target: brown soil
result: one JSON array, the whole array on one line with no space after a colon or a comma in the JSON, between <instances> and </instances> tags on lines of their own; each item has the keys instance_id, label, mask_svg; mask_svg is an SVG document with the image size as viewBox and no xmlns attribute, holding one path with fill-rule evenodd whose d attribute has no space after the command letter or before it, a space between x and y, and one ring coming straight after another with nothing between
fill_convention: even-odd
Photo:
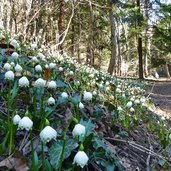
<instances>
[{"instance_id":1,"label":"brown soil","mask_svg":"<svg viewBox=\"0 0 171 171\"><path fill-rule=\"evenodd\" d=\"M171 82L155 82L152 88L152 93L150 93L149 98L150 96L152 100L155 105L156 106L157 106L163 111L169 115L171 115Z\"/></svg>"}]
</instances>

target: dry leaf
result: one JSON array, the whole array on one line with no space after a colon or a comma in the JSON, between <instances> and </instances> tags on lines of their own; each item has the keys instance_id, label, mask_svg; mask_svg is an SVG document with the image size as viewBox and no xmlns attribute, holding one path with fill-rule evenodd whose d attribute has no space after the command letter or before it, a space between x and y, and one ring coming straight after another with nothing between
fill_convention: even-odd
<instances>
[{"instance_id":1,"label":"dry leaf","mask_svg":"<svg viewBox=\"0 0 171 171\"><path fill-rule=\"evenodd\" d=\"M29 169L24 159L24 156L19 152L15 152L15 153L7 158L0 162L0 168L5 167L9 169L14 169L16 171L28 171Z\"/></svg>"}]
</instances>

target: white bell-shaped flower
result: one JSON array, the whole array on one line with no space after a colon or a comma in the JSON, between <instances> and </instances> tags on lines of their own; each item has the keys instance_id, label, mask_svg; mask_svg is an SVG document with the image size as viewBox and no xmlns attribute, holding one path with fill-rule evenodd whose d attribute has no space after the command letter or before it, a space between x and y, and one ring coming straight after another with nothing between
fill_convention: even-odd
<instances>
[{"instance_id":1,"label":"white bell-shaped flower","mask_svg":"<svg viewBox=\"0 0 171 171\"><path fill-rule=\"evenodd\" d=\"M116 88L116 92L119 93L121 93L122 92L120 88Z\"/></svg>"},{"instance_id":2,"label":"white bell-shaped flower","mask_svg":"<svg viewBox=\"0 0 171 171\"><path fill-rule=\"evenodd\" d=\"M24 76L20 78L19 81L19 86L22 87L28 87L29 85L29 79L28 81L27 77Z\"/></svg>"},{"instance_id":3,"label":"white bell-shaped flower","mask_svg":"<svg viewBox=\"0 0 171 171\"><path fill-rule=\"evenodd\" d=\"M136 111L135 110L132 106L130 109L130 113L131 111L132 113Z\"/></svg>"},{"instance_id":4,"label":"white bell-shaped flower","mask_svg":"<svg viewBox=\"0 0 171 171\"><path fill-rule=\"evenodd\" d=\"M83 99L86 101L91 101L92 99L92 93L90 92L84 92Z\"/></svg>"},{"instance_id":5,"label":"white bell-shaped flower","mask_svg":"<svg viewBox=\"0 0 171 171\"><path fill-rule=\"evenodd\" d=\"M18 63L15 67L15 71L18 73L21 73L23 69Z\"/></svg>"},{"instance_id":6,"label":"white bell-shaped flower","mask_svg":"<svg viewBox=\"0 0 171 171\"><path fill-rule=\"evenodd\" d=\"M7 71L9 71L11 69L11 65L9 63L5 63L3 68Z\"/></svg>"},{"instance_id":7,"label":"white bell-shaped flower","mask_svg":"<svg viewBox=\"0 0 171 171\"><path fill-rule=\"evenodd\" d=\"M17 40L14 39L10 41L10 46L11 44L14 48L18 48L19 46L19 42L18 44Z\"/></svg>"},{"instance_id":8,"label":"white bell-shaped flower","mask_svg":"<svg viewBox=\"0 0 171 171\"><path fill-rule=\"evenodd\" d=\"M39 61L36 56L33 56L32 59L32 61L36 63L39 62Z\"/></svg>"},{"instance_id":9,"label":"white bell-shaped flower","mask_svg":"<svg viewBox=\"0 0 171 171\"><path fill-rule=\"evenodd\" d=\"M72 132L73 137L83 135L85 135L86 130L84 125L78 124L76 124Z\"/></svg>"},{"instance_id":10,"label":"white bell-shaped flower","mask_svg":"<svg viewBox=\"0 0 171 171\"><path fill-rule=\"evenodd\" d=\"M94 89L93 94L95 97L97 94L97 93Z\"/></svg>"},{"instance_id":11,"label":"white bell-shaped flower","mask_svg":"<svg viewBox=\"0 0 171 171\"><path fill-rule=\"evenodd\" d=\"M46 81L44 79L40 78L36 80L34 84L35 87L45 87L46 83Z\"/></svg>"},{"instance_id":12,"label":"white bell-shaped flower","mask_svg":"<svg viewBox=\"0 0 171 171\"><path fill-rule=\"evenodd\" d=\"M63 68L61 67L59 67L59 71L62 72L63 70Z\"/></svg>"},{"instance_id":13,"label":"white bell-shaped flower","mask_svg":"<svg viewBox=\"0 0 171 171\"><path fill-rule=\"evenodd\" d=\"M56 64L54 63L50 63L49 65L49 69L54 69L56 66Z\"/></svg>"},{"instance_id":14,"label":"white bell-shaped flower","mask_svg":"<svg viewBox=\"0 0 171 171\"><path fill-rule=\"evenodd\" d=\"M57 86L55 81L50 81L48 84L48 88L51 89L56 89Z\"/></svg>"},{"instance_id":15,"label":"white bell-shaped flower","mask_svg":"<svg viewBox=\"0 0 171 171\"><path fill-rule=\"evenodd\" d=\"M52 97L50 97L47 101L48 105L54 105L55 103L55 99Z\"/></svg>"},{"instance_id":16,"label":"white bell-shaped flower","mask_svg":"<svg viewBox=\"0 0 171 171\"><path fill-rule=\"evenodd\" d=\"M131 102L133 101L129 101L126 105L127 108L131 108L133 103Z\"/></svg>"},{"instance_id":17,"label":"white bell-shaped flower","mask_svg":"<svg viewBox=\"0 0 171 171\"><path fill-rule=\"evenodd\" d=\"M14 125L18 125L19 121L20 123L21 118L18 114L16 115L15 115L13 119L13 123Z\"/></svg>"},{"instance_id":18,"label":"white bell-shaped flower","mask_svg":"<svg viewBox=\"0 0 171 171\"><path fill-rule=\"evenodd\" d=\"M30 49L33 50L37 48L37 44L35 43L34 43L30 45Z\"/></svg>"},{"instance_id":19,"label":"white bell-shaped flower","mask_svg":"<svg viewBox=\"0 0 171 171\"><path fill-rule=\"evenodd\" d=\"M140 100L139 99L135 99L134 103L136 104L140 104Z\"/></svg>"},{"instance_id":20,"label":"white bell-shaped flower","mask_svg":"<svg viewBox=\"0 0 171 171\"><path fill-rule=\"evenodd\" d=\"M13 52L11 56L12 58L17 59L18 59L19 55L17 52Z\"/></svg>"},{"instance_id":21,"label":"white bell-shaped flower","mask_svg":"<svg viewBox=\"0 0 171 171\"><path fill-rule=\"evenodd\" d=\"M8 80L14 80L14 75L13 71L7 71L5 74L5 79Z\"/></svg>"},{"instance_id":22,"label":"white bell-shaped flower","mask_svg":"<svg viewBox=\"0 0 171 171\"><path fill-rule=\"evenodd\" d=\"M32 120L28 117L26 116L24 117L20 120L18 125L18 129L22 129L20 130L26 129L28 131L32 129L33 124Z\"/></svg>"},{"instance_id":23,"label":"white bell-shaped flower","mask_svg":"<svg viewBox=\"0 0 171 171\"><path fill-rule=\"evenodd\" d=\"M42 142L46 143L51 141L52 139L56 139L57 135L57 134L56 130L49 126L46 126L40 133L40 137Z\"/></svg>"},{"instance_id":24,"label":"white bell-shaped flower","mask_svg":"<svg viewBox=\"0 0 171 171\"><path fill-rule=\"evenodd\" d=\"M80 102L79 104L79 108L82 109L84 108L84 104Z\"/></svg>"},{"instance_id":25,"label":"white bell-shaped flower","mask_svg":"<svg viewBox=\"0 0 171 171\"><path fill-rule=\"evenodd\" d=\"M35 68L36 72L42 72L42 67L40 65L36 65Z\"/></svg>"},{"instance_id":26,"label":"white bell-shaped flower","mask_svg":"<svg viewBox=\"0 0 171 171\"><path fill-rule=\"evenodd\" d=\"M62 92L61 97L65 99L69 98L68 97L68 94L66 92Z\"/></svg>"},{"instance_id":27,"label":"white bell-shaped flower","mask_svg":"<svg viewBox=\"0 0 171 171\"><path fill-rule=\"evenodd\" d=\"M87 163L89 159L87 155L84 151L78 151L74 158L74 164L76 164L80 166L82 169L86 164L87 166Z\"/></svg>"},{"instance_id":28,"label":"white bell-shaped flower","mask_svg":"<svg viewBox=\"0 0 171 171\"><path fill-rule=\"evenodd\" d=\"M13 67L16 65L14 64L16 63L12 62L9 64Z\"/></svg>"},{"instance_id":29,"label":"white bell-shaped flower","mask_svg":"<svg viewBox=\"0 0 171 171\"><path fill-rule=\"evenodd\" d=\"M73 71L69 71L68 75L69 74L71 76L75 75L74 74L74 72Z\"/></svg>"},{"instance_id":30,"label":"white bell-shaped flower","mask_svg":"<svg viewBox=\"0 0 171 171\"><path fill-rule=\"evenodd\" d=\"M121 112L122 111L123 111L122 107L120 106L119 105L117 109L119 109L117 110Z\"/></svg>"}]
</instances>

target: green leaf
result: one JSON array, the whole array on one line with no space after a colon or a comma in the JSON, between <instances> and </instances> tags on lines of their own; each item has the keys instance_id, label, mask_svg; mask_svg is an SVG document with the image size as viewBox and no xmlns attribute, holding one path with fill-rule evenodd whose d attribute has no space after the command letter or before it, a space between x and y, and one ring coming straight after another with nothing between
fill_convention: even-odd
<instances>
[{"instance_id":1,"label":"green leaf","mask_svg":"<svg viewBox=\"0 0 171 171\"><path fill-rule=\"evenodd\" d=\"M106 143L105 145L104 142L101 142L103 141L97 138L96 137L93 141L93 147L96 149L100 148L107 149Z\"/></svg>"},{"instance_id":2,"label":"green leaf","mask_svg":"<svg viewBox=\"0 0 171 171\"><path fill-rule=\"evenodd\" d=\"M59 166L62 152L63 146L64 141L62 140L57 140L56 143L55 142L49 150L50 160L50 161L53 167L53 168L57 170ZM65 141L67 142L66 143L64 151L64 159L68 158L70 155L72 151L73 150L78 147L78 143L76 143L73 139L69 139Z\"/></svg>"},{"instance_id":3,"label":"green leaf","mask_svg":"<svg viewBox=\"0 0 171 171\"><path fill-rule=\"evenodd\" d=\"M93 131L95 127L95 126L92 122L90 118L87 123L87 121L83 121L81 118L80 124L84 125L86 129L86 132L85 137L89 136L92 132L93 134Z\"/></svg>"},{"instance_id":4,"label":"green leaf","mask_svg":"<svg viewBox=\"0 0 171 171\"><path fill-rule=\"evenodd\" d=\"M75 104L73 105L78 105L79 101L80 103L81 98L79 94L75 94L72 98L71 96L71 101Z\"/></svg>"},{"instance_id":5,"label":"green leaf","mask_svg":"<svg viewBox=\"0 0 171 171\"><path fill-rule=\"evenodd\" d=\"M0 145L0 156L3 154L5 147L7 141L9 136L9 132L8 131L3 141Z\"/></svg>"},{"instance_id":6,"label":"green leaf","mask_svg":"<svg viewBox=\"0 0 171 171\"><path fill-rule=\"evenodd\" d=\"M39 161L38 156L36 151L34 151L34 168L35 166L34 170L38 170L39 166Z\"/></svg>"},{"instance_id":7,"label":"green leaf","mask_svg":"<svg viewBox=\"0 0 171 171\"><path fill-rule=\"evenodd\" d=\"M45 163L45 170L48 171L53 171L53 169L50 164L48 160L46 158Z\"/></svg>"},{"instance_id":8,"label":"green leaf","mask_svg":"<svg viewBox=\"0 0 171 171\"><path fill-rule=\"evenodd\" d=\"M61 88L62 87L68 87L68 85L62 81L61 80L57 80L56 83L57 87Z\"/></svg>"}]
</instances>

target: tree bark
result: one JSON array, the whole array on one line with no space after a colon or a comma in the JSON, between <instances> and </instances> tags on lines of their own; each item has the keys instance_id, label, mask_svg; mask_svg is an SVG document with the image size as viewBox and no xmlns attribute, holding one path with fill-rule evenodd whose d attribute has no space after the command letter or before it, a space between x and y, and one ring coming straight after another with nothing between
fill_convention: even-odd
<instances>
[{"instance_id":1,"label":"tree bark","mask_svg":"<svg viewBox=\"0 0 171 171\"><path fill-rule=\"evenodd\" d=\"M140 34L139 32L138 39L138 48L137 46L138 51L139 63L139 79L144 79L143 72L143 62L142 47L142 39ZM140 8L140 0L137 0L137 4L139 16L141 15ZM138 17L138 22L137 20L138 28L140 28L142 24L141 22L141 18L139 17Z\"/></svg>"},{"instance_id":2,"label":"tree bark","mask_svg":"<svg viewBox=\"0 0 171 171\"><path fill-rule=\"evenodd\" d=\"M116 67L117 51L117 44L116 29L116 25L114 20L113 9L113 5L112 1L109 1L109 14L111 29L111 48L112 46L111 55L110 62L108 68L108 72L111 74L116 73ZM115 72L114 71L115 69Z\"/></svg>"},{"instance_id":3,"label":"tree bark","mask_svg":"<svg viewBox=\"0 0 171 171\"><path fill-rule=\"evenodd\" d=\"M94 16L93 11L92 4L91 0L89 0L90 17L89 20L89 34L88 38L87 53L87 63L89 63L92 67L94 64L94 48L93 44L94 38L94 31L93 27L94 21Z\"/></svg>"},{"instance_id":4,"label":"tree bark","mask_svg":"<svg viewBox=\"0 0 171 171\"><path fill-rule=\"evenodd\" d=\"M65 31L64 24L65 26L64 22L65 8L65 1L64 0L60 0L59 4L59 8L60 10L58 23L59 37L59 43L61 41L63 37L63 32ZM60 54L63 54L63 43L59 45Z\"/></svg>"},{"instance_id":5,"label":"tree bark","mask_svg":"<svg viewBox=\"0 0 171 171\"><path fill-rule=\"evenodd\" d=\"M145 29L145 43L144 58L144 73L147 78L148 74L148 48L149 50L148 45L148 40L149 42L148 38L148 34L147 36L148 32L148 8L149 0L145 0L145 14L147 25Z\"/></svg>"}]
</instances>

